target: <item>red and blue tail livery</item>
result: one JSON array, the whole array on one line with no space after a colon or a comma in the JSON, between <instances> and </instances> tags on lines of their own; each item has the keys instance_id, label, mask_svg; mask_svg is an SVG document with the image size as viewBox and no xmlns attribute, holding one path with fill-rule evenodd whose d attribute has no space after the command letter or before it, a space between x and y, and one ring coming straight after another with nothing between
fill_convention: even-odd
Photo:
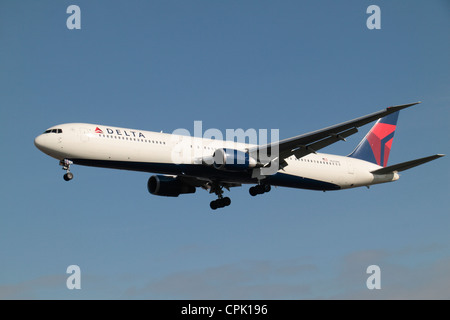
<instances>
[{"instance_id":1,"label":"red and blue tail livery","mask_svg":"<svg viewBox=\"0 0 450 320\"><path fill-rule=\"evenodd\" d=\"M392 144L396 128L396 124L398 119L399 111L393 113L378 120L372 128L351 154L348 156L355 158L371 162L383 167L387 166L389 156L392 146Z\"/></svg>"},{"instance_id":2,"label":"red and blue tail livery","mask_svg":"<svg viewBox=\"0 0 450 320\"><path fill-rule=\"evenodd\" d=\"M399 111L418 104L418 102L389 107L367 115L307 133L271 143L257 144L223 140L200 136L185 136L160 132L138 130L86 123L66 123L49 128L34 141L37 148L48 155L59 160L60 164L66 172L63 177L67 182L73 179L73 174L70 170L71 165L82 165L115 169L154 173L148 180L147 187L150 194L158 196L177 197L182 194L193 194L199 187L218 197L209 203L212 210L229 206L232 200L224 195L225 190L245 184L253 185L248 190L251 196L261 195L270 191L272 186L325 191L339 190L374 185L398 180L400 176L398 172L404 171L442 157L442 153L387 166L396 127ZM359 128L373 121L377 121L369 132L349 156L321 153L317 151L357 133Z\"/></svg>"}]
</instances>

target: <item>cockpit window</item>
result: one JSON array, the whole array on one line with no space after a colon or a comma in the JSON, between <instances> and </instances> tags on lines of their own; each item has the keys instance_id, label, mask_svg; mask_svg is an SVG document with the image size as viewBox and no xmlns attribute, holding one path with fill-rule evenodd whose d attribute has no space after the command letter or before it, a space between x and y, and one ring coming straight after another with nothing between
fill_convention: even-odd
<instances>
[{"instance_id":1,"label":"cockpit window","mask_svg":"<svg viewBox=\"0 0 450 320\"><path fill-rule=\"evenodd\" d=\"M45 131L44 134L51 133L58 133L58 134L62 133L62 129L49 129Z\"/></svg>"}]
</instances>

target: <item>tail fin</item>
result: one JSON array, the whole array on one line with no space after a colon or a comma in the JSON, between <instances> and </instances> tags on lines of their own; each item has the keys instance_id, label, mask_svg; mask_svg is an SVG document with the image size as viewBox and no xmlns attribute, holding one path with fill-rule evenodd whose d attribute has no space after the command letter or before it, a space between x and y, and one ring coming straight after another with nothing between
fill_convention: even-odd
<instances>
[{"instance_id":1,"label":"tail fin","mask_svg":"<svg viewBox=\"0 0 450 320\"><path fill-rule=\"evenodd\" d=\"M368 161L379 165L385 167L387 166L389 156L392 145L394 135L396 128L396 124L398 119L399 111L379 119L368 133L349 156L350 157Z\"/></svg>"}]
</instances>

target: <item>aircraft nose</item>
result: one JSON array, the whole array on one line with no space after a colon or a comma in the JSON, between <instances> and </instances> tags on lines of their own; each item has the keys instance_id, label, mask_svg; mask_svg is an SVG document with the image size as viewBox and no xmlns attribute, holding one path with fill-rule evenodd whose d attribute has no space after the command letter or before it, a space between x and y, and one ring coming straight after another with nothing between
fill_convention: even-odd
<instances>
[{"instance_id":1,"label":"aircraft nose","mask_svg":"<svg viewBox=\"0 0 450 320\"><path fill-rule=\"evenodd\" d=\"M48 135L40 134L42 135L37 136L34 141L35 146L41 151L47 154L53 150L51 140L50 141Z\"/></svg>"},{"instance_id":2,"label":"aircraft nose","mask_svg":"<svg viewBox=\"0 0 450 320\"><path fill-rule=\"evenodd\" d=\"M42 151L44 146L43 136L41 135L40 135L35 138L34 143L37 148Z\"/></svg>"},{"instance_id":3,"label":"aircraft nose","mask_svg":"<svg viewBox=\"0 0 450 320\"><path fill-rule=\"evenodd\" d=\"M48 155L59 159L61 155L62 148L61 137L59 137L55 134L45 133L38 136L34 139L34 143L37 148L42 152Z\"/></svg>"}]
</instances>

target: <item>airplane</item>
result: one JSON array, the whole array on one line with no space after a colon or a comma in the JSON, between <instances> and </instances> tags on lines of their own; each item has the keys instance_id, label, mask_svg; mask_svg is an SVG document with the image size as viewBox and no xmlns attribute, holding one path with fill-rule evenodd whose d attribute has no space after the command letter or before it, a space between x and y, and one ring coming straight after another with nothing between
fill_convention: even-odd
<instances>
[{"instance_id":1,"label":"airplane","mask_svg":"<svg viewBox=\"0 0 450 320\"><path fill-rule=\"evenodd\" d=\"M408 108L422 102L408 104L393 106L352 120L286 139L261 145L179 135L122 128L97 124L79 123L69 123L53 126L35 138L34 145L44 153L58 160L65 171L64 180L69 181L73 179L73 174L70 170L72 164L79 165L154 173L148 180L147 187L151 194L160 196L177 197L182 194L195 193L197 188L202 188L216 195L217 199L210 202L210 208L214 210L231 205L231 198L223 196L224 190L250 183L249 193L253 196L269 192L273 186L325 191L348 189L395 181L399 179L398 173L444 156L443 153L387 166L400 109ZM358 132L358 128L376 120L375 124L354 150L347 156L321 153L317 151L339 141L344 141L350 136ZM184 151L184 161L174 160L173 154Z\"/></svg>"}]
</instances>

